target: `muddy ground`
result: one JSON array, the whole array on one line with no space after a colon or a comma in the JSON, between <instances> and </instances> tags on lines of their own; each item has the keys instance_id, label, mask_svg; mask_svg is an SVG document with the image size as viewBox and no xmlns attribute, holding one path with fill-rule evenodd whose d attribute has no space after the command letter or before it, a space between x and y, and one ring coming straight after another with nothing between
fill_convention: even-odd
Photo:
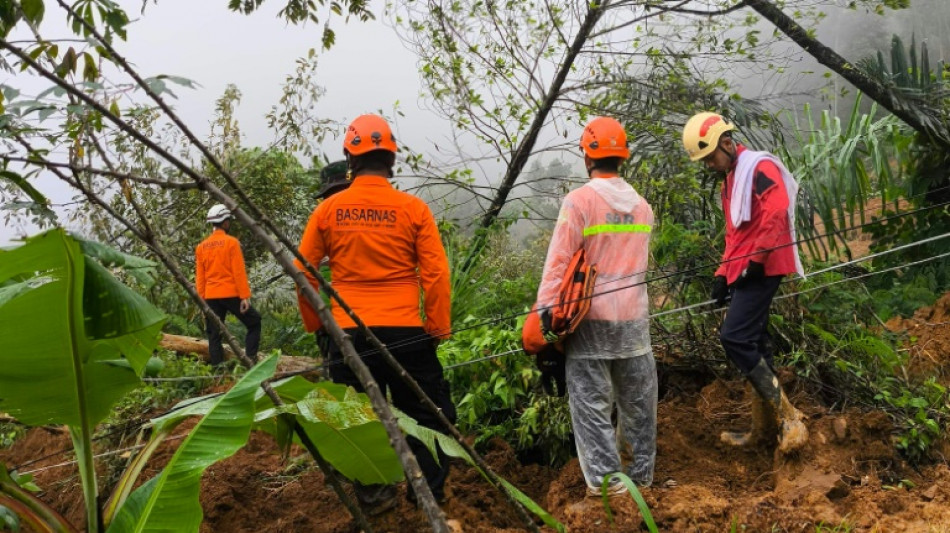
<instances>
[{"instance_id":1,"label":"muddy ground","mask_svg":"<svg viewBox=\"0 0 950 533\"><path fill-rule=\"evenodd\" d=\"M833 412L813 400L789 372L781 373L793 401L807 414L810 439L806 448L795 457L776 457L769 446L741 449L727 448L718 441L720 430L747 427L749 408L742 383L660 370L664 393L659 408L659 438L655 484L642 491L661 531L690 532L812 532L817 531L950 532L950 468L944 459L916 469L902 460L893 446L891 421L884 413L860 411ZM211 467L204 476L201 499L206 514L202 532L355 532L352 520L317 471L303 458L283 465L269 436L255 433L247 446L231 458ZM599 500L587 498L576 459L560 470L537 465L521 465L505 442L493 441L484 455L497 472L545 507L574 532L644 531L636 506L630 498L614 498L616 522L611 526ZM456 463L448 484L449 501L444 506L445 515L463 532L510 532L526 530L503 500L473 469ZM937 375L945 382L950 373L950 295L945 295L934 307L920 310L914 318L887 324L892 331L908 331L914 371ZM42 496L75 523L82 524L81 492L75 467L65 466L36 472L37 483L45 490ZM68 434L61 430L36 428L9 449L0 451L0 461L15 466L70 446ZM403 499L394 511L371 520L376 532L425 531L424 515ZM147 476L156 473L175 450L169 442L148 467ZM58 455L31 465L26 470L52 466L69 458ZM129 458L120 454L108 460L120 468ZM103 484L108 484L108 465L103 465Z\"/></svg>"}]
</instances>

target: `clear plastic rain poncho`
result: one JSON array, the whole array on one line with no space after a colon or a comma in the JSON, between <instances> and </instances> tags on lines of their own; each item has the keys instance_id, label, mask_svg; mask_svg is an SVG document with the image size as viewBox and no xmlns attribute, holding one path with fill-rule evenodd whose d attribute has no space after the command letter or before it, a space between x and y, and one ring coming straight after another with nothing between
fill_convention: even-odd
<instances>
[{"instance_id":1,"label":"clear plastic rain poncho","mask_svg":"<svg viewBox=\"0 0 950 533\"><path fill-rule=\"evenodd\" d=\"M626 448L633 460L625 471L635 483L644 486L652 483L656 449L657 379L649 332L647 287L644 281L648 264L649 240L653 222L652 208L620 177L593 179L567 196L562 206L549 248L537 300L540 309L555 303L560 282L575 251L584 247L588 263L596 266L598 273L590 309L585 319L566 340L566 376L573 427L580 465L587 484L592 489L599 486L605 475L622 470L619 449ZM617 405L619 430L611 425L611 410Z\"/></svg>"},{"instance_id":2,"label":"clear plastic rain poncho","mask_svg":"<svg viewBox=\"0 0 950 533\"><path fill-rule=\"evenodd\" d=\"M597 267L598 275L589 313L585 319L567 340L566 351L568 357L595 359L615 359L643 355L651 350L649 332L647 287L644 281L648 264L650 232L653 224L652 209L629 184L618 177L610 178L595 178L567 195L561 208L548 251L537 299L538 308L542 309L555 303L559 286L574 253L584 246L588 263Z\"/></svg>"}]
</instances>

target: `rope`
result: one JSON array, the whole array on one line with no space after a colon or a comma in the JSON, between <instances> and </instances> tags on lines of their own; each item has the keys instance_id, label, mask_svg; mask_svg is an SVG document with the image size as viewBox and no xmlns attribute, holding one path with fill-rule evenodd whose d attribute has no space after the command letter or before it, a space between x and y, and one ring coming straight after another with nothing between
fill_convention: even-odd
<instances>
[{"instance_id":1,"label":"rope","mask_svg":"<svg viewBox=\"0 0 950 533\"><path fill-rule=\"evenodd\" d=\"M93 455L93 459L119 454L140 449L147 446L147 442L146 444L140 444L120 449L105 452ZM76 460L72 460L28 471L22 472L22 474L33 474L49 470L73 465L79 462ZM172 436L167 438L166 441L178 440L186 437L189 434L185 434Z\"/></svg>"},{"instance_id":2,"label":"rope","mask_svg":"<svg viewBox=\"0 0 950 533\"><path fill-rule=\"evenodd\" d=\"M789 298L826 288L838 284L857 280L882 274L903 268L914 266L950 256L950 252L949 252L882 270L830 282L822 285L775 297L774 300ZM517 353L523 351L521 348L505 352L494 354L445 367L445 370L450 370L455 368ZM678 313L715 303L715 299L653 314L649 318L657 318L661 316ZM727 306L700 312L696 316L708 314L727 309ZM850 262L840 266L852 263Z\"/></svg>"},{"instance_id":3,"label":"rope","mask_svg":"<svg viewBox=\"0 0 950 533\"><path fill-rule=\"evenodd\" d=\"M950 237L950 232L937 236L927 238L853 260L836 264L824 269L816 271L807 275L813 275L826 272L852 264L934 241L945 238ZM635 283L631 285L609 289L595 293L587 297L580 298L576 301L621 291L641 285L652 283L675 276L691 273L688 269L687 271L679 271ZM488 325L492 325L528 314L529 312L521 312L489 320L464 327L451 330L450 333L456 333ZM399 348L427 339L429 334L405 339L387 346L389 348ZM378 353L376 348L360 355L361 358ZM343 361L329 361L327 365L340 364ZM690 307L698 307L712 301L712 300L695 305ZM554 306L538 307L537 310L549 309ZM735 258L731 260L737 260L742 258ZM745 256L757 255L758 253Z\"/></svg>"}]
</instances>

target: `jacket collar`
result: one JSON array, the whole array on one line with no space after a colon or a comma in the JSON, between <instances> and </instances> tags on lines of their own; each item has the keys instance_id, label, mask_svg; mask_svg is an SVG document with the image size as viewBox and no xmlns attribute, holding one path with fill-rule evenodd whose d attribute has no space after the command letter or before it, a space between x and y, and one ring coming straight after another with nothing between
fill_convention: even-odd
<instances>
[{"instance_id":1,"label":"jacket collar","mask_svg":"<svg viewBox=\"0 0 950 533\"><path fill-rule=\"evenodd\" d=\"M362 175L353 179L351 187L376 187L381 186L392 187L389 179L383 176L373 175Z\"/></svg>"}]
</instances>

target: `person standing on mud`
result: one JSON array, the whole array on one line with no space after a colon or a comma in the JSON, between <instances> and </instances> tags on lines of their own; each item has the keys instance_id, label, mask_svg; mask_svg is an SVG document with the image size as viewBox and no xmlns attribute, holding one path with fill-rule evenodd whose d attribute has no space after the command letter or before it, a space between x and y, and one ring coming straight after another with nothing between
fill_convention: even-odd
<instances>
[{"instance_id":1,"label":"person standing on mud","mask_svg":"<svg viewBox=\"0 0 950 533\"><path fill-rule=\"evenodd\" d=\"M567 195L561 207L548 250L537 297L543 330L551 320L543 315L557 300L559 287L573 255L583 247L588 264L596 267L598 272L588 315L565 340L567 390L579 461L590 495L599 495L605 476L622 470L618 443L630 453L632 461L625 472L638 486L650 486L653 479L656 450L657 375L649 331L647 287L644 281L649 259L649 243L653 221L653 209L619 174L619 167L631 155L623 126L615 119L599 116L585 127L579 142L590 181ZM621 494L627 489L618 479L609 486L609 494ZM612 407L617 404L618 430L611 423Z\"/></svg>"},{"instance_id":2,"label":"person standing on mud","mask_svg":"<svg viewBox=\"0 0 950 533\"><path fill-rule=\"evenodd\" d=\"M316 196L317 206L331 196L348 188L351 183L351 178L345 159L326 164L320 171L320 181L321 187ZM318 329L314 334L318 349L325 365L329 362L330 337L323 329ZM328 281L332 279L326 260L324 259L319 266L321 274ZM330 300L324 297L326 303L330 306Z\"/></svg>"},{"instance_id":3,"label":"person standing on mud","mask_svg":"<svg viewBox=\"0 0 950 533\"><path fill-rule=\"evenodd\" d=\"M419 198L394 189L391 184L397 149L396 141L387 122L378 115L361 115L350 124L344 139L344 152L352 181L350 186L321 202L311 214L298 250L311 265L318 266L324 257L328 257L334 288L383 343L450 421L455 421L455 410L436 350L439 341L450 334L450 284L448 260L433 216L428 206ZM355 348L369 368L384 395L389 389L394 405L426 427L442 431L438 418L426 408L358 330L355 322L335 303L332 308L333 317L353 339ZM422 441L409 437L409 444L437 501L445 502L444 485L449 472L449 458L439 449L438 463ZM355 485L357 498L372 516L395 506L395 487ZM333 381L364 390L356 375L344 364L341 349L331 342L329 347L330 375ZM307 331L318 331L323 325L313 308L304 300L300 300L300 309ZM412 501L416 500L410 486L407 496Z\"/></svg>"},{"instance_id":4,"label":"person standing on mud","mask_svg":"<svg viewBox=\"0 0 950 533\"><path fill-rule=\"evenodd\" d=\"M727 355L747 379L754 391L752 406L753 424L750 432L723 432L720 439L729 445L743 446L778 439L779 451L786 453L799 449L807 442L808 432L803 420L803 414L790 403L774 372L768 330L769 307L783 277L796 272L805 277L795 244L794 205L798 187L794 179L778 158L767 152L752 151L733 140L731 132L735 127L718 114L706 112L692 116L683 129L683 143L691 161L701 161L710 169L726 176L721 188L722 205L726 222L725 251L713 282L712 297L720 306L730 303L720 333L720 340Z\"/></svg>"},{"instance_id":5,"label":"person standing on mud","mask_svg":"<svg viewBox=\"0 0 950 533\"><path fill-rule=\"evenodd\" d=\"M245 265L239 241L227 233L230 229L232 216L230 211L224 204L216 204L210 208L206 220L214 226L213 234L200 243L195 250L196 267L195 286L200 297L204 299L213 312L223 321L229 312L237 317L247 329L245 340L245 353L252 361L256 361L261 335L261 316L250 304L251 293L245 269ZM209 354L211 364L217 366L224 361L223 350L221 342L222 333L212 320L206 319L206 328L209 340Z\"/></svg>"}]
</instances>

